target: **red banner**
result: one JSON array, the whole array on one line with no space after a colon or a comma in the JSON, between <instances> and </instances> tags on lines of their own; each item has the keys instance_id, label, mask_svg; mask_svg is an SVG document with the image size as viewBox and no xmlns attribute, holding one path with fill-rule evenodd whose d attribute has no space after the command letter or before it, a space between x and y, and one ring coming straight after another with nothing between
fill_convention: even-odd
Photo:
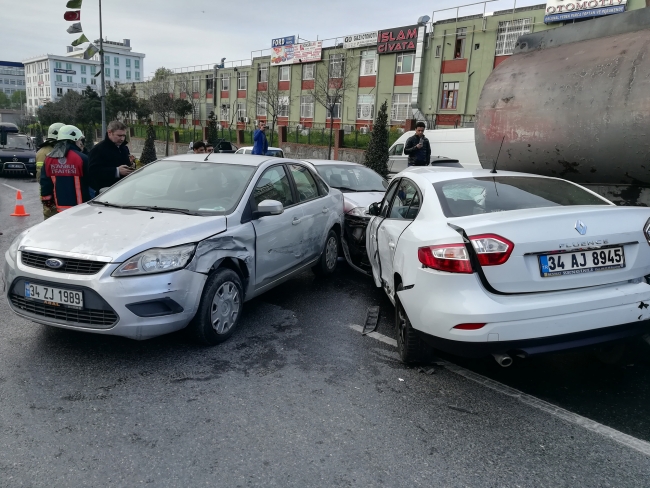
<instances>
[{"instance_id":1,"label":"red banner","mask_svg":"<svg viewBox=\"0 0 650 488\"><path fill-rule=\"evenodd\" d=\"M68 11L64 13L64 19L67 21L79 21L80 19L80 10L76 10L78 11Z\"/></svg>"}]
</instances>

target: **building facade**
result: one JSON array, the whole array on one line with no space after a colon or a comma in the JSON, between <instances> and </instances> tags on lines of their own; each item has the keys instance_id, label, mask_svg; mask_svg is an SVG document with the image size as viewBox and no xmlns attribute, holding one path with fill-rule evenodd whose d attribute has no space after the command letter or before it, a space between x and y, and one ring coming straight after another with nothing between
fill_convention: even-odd
<instances>
[{"instance_id":1,"label":"building facade","mask_svg":"<svg viewBox=\"0 0 650 488\"><path fill-rule=\"evenodd\" d=\"M84 49L68 46L66 55L57 55L47 54L24 60L27 95L27 110L29 114L35 115L38 108L50 101L55 101L69 91L75 91L82 93L88 86L99 91L100 82L100 57L97 53L90 59L84 59ZM104 40L105 81L107 85L116 84L131 84L141 81L143 77L145 54L132 51L129 38L121 42ZM93 43L99 46L99 39Z\"/></svg>"},{"instance_id":2,"label":"building facade","mask_svg":"<svg viewBox=\"0 0 650 488\"><path fill-rule=\"evenodd\" d=\"M18 62L4 61L0 61L0 91L4 92L9 98L17 91L26 91L26 82L24 65Z\"/></svg>"},{"instance_id":3,"label":"building facade","mask_svg":"<svg viewBox=\"0 0 650 488\"><path fill-rule=\"evenodd\" d=\"M274 40L270 55L257 57L240 65L178 73L170 76L166 89L175 97L188 98L194 105L194 114L185 118L171 117L172 124L205 126L208 115L213 109L222 127L251 130L260 119L298 130L330 127L328 107L332 111L334 129L369 131L378 109L385 101L388 106L389 122L392 127L406 129L413 119L426 120L428 127L472 127L476 113L476 107L483 85L493 69L512 55L518 36L621 11L645 7L645 0L620 0L616 11L609 11L608 0L595 0L574 3L549 0L550 3L437 21L426 25L415 25L346 36L341 44L340 37L333 46L323 47L315 42L287 47L274 47L282 39ZM324 104L319 102L318 85L324 76L332 94L342 82L346 87L337 99ZM146 97L146 82L137 86L140 96Z\"/></svg>"}]
</instances>

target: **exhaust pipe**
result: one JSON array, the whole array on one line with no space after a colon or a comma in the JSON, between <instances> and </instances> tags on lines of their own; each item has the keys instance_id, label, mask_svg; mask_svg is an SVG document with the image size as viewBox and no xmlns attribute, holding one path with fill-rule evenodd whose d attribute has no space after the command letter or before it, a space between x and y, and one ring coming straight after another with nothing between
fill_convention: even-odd
<instances>
[{"instance_id":1,"label":"exhaust pipe","mask_svg":"<svg viewBox=\"0 0 650 488\"><path fill-rule=\"evenodd\" d=\"M513 359L507 354L493 354L493 356L498 364L503 367L505 368L511 366L513 363Z\"/></svg>"}]
</instances>

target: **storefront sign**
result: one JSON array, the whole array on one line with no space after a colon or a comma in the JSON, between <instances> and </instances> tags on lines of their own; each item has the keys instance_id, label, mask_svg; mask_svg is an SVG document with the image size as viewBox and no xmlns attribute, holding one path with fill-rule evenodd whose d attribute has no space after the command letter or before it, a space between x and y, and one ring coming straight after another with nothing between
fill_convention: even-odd
<instances>
[{"instance_id":1,"label":"storefront sign","mask_svg":"<svg viewBox=\"0 0 650 488\"><path fill-rule=\"evenodd\" d=\"M273 48L282 46L286 46L295 44L295 36L290 36L281 38L273 39L272 42L272 46Z\"/></svg>"},{"instance_id":2,"label":"storefront sign","mask_svg":"<svg viewBox=\"0 0 650 488\"><path fill-rule=\"evenodd\" d=\"M311 42L282 46L272 48L271 59L271 65L280 65L304 63L316 62L321 60L322 56L322 41L313 41Z\"/></svg>"},{"instance_id":3,"label":"storefront sign","mask_svg":"<svg viewBox=\"0 0 650 488\"><path fill-rule=\"evenodd\" d=\"M582 1L576 0L548 0L546 8L546 14L544 20L545 23L550 23L585 18L615 14L624 12L627 4L627 0L586 0Z\"/></svg>"},{"instance_id":4,"label":"storefront sign","mask_svg":"<svg viewBox=\"0 0 650 488\"><path fill-rule=\"evenodd\" d=\"M387 54L397 52L415 51L418 34L418 25L412 25L414 26L403 27L380 31L378 35L377 44L377 50L379 54Z\"/></svg>"},{"instance_id":5,"label":"storefront sign","mask_svg":"<svg viewBox=\"0 0 650 488\"><path fill-rule=\"evenodd\" d=\"M54 69L55 74L56 73L69 74L76 74L76 71L74 70L56 69Z\"/></svg>"},{"instance_id":6,"label":"storefront sign","mask_svg":"<svg viewBox=\"0 0 650 488\"><path fill-rule=\"evenodd\" d=\"M369 32L360 34L351 35L344 38L344 48L347 49L378 45L377 44L378 31Z\"/></svg>"}]
</instances>

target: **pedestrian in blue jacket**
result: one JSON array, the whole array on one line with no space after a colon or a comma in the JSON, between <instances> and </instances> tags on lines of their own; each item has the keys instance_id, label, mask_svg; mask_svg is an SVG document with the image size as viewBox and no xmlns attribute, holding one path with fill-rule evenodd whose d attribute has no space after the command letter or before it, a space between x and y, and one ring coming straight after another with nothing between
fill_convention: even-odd
<instances>
[{"instance_id":1,"label":"pedestrian in blue jacket","mask_svg":"<svg viewBox=\"0 0 650 488\"><path fill-rule=\"evenodd\" d=\"M268 148L268 142L266 138L266 133L265 133L268 128L269 127L262 122L260 122L258 127L254 134L253 141L254 139L254 145L253 149L252 154L261 155L266 155Z\"/></svg>"}]
</instances>

